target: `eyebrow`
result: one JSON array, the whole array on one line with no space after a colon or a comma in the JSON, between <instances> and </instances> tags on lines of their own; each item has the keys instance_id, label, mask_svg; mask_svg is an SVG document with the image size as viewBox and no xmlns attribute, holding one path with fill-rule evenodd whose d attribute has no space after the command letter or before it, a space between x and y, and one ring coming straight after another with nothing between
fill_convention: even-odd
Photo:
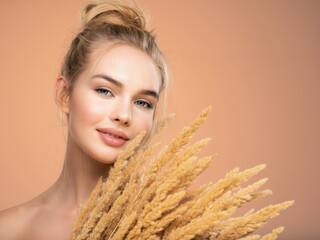
<instances>
[{"instance_id":1,"label":"eyebrow","mask_svg":"<svg viewBox=\"0 0 320 240\"><path fill-rule=\"evenodd\" d=\"M99 74L95 75L91 78L101 78L108 81L113 84L121 88L122 86L123 88L123 83L120 82L116 80L109 76L102 74ZM138 92L141 94L146 95L147 95L151 96L157 99L158 101L159 97L159 96L157 92L152 90L142 90Z\"/></svg>"},{"instance_id":2,"label":"eyebrow","mask_svg":"<svg viewBox=\"0 0 320 240\"><path fill-rule=\"evenodd\" d=\"M120 82L106 75L102 74L99 74L95 75L91 78L101 78L110 82L115 85L119 87L123 87L123 84Z\"/></svg>"},{"instance_id":3,"label":"eyebrow","mask_svg":"<svg viewBox=\"0 0 320 240\"><path fill-rule=\"evenodd\" d=\"M159 96L155 91L151 90L141 90L140 93L144 95L149 95L157 99L158 101L159 97Z\"/></svg>"}]
</instances>

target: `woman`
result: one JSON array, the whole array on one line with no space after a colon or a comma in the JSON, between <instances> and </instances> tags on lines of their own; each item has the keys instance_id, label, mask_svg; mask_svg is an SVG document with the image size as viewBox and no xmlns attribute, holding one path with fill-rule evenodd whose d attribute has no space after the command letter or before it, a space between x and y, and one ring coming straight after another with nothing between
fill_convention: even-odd
<instances>
[{"instance_id":1,"label":"woman","mask_svg":"<svg viewBox=\"0 0 320 240\"><path fill-rule=\"evenodd\" d=\"M90 3L85 6L82 13L82 30L73 41L63 63L61 74L56 80L54 94L56 103L65 115L68 123L68 136L64 167L58 180L47 190L30 201L1 212L0 217L0 239L68 239L80 205L85 205L92 190L100 176L107 177L109 169L115 161L119 152L138 134L142 131L151 132L159 97L167 86L168 78L166 62L153 37L146 29L146 20L142 11L137 7L132 7L120 2L110 1Z\"/></svg>"}]
</instances>

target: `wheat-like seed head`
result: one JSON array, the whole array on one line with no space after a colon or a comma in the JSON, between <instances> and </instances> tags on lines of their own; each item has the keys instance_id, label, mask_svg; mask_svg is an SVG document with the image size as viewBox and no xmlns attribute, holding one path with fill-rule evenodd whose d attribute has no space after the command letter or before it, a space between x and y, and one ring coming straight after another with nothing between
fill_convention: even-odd
<instances>
[{"instance_id":1,"label":"wheat-like seed head","mask_svg":"<svg viewBox=\"0 0 320 240\"><path fill-rule=\"evenodd\" d=\"M260 239L260 235L249 235L265 224L267 220L278 215L280 211L293 204L293 200L268 206L256 212L252 210L240 217L232 218L231 215L244 204L271 194L270 190L258 191L267 179L260 180L246 187L239 188L250 178L265 168L265 165L259 165L253 168L240 172L239 168L235 168L215 184L209 183L204 185L197 189L189 190L190 186L198 175L202 173L211 163L216 155L197 160L197 154L211 139L203 139L190 146L190 140L194 133L205 120L211 108L207 108L188 126L184 128L177 136L153 158L153 153L160 144L148 145L138 147L146 134L141 133L120 153L116 162L105 180L100 179L96 187L93 191L86 207L82 208L74 225L70 239L86 239L129 240L192 239L196 240L205 239L231 240L236 239L249 240ZM275 239L284 228L277 228L267 235L261 238L261 240ZM158 124L153 133L157 133L171 120L171 116ZM151 164L147 169L142 169L142 165L152 157Z\"/></svg>"}]
</instances>

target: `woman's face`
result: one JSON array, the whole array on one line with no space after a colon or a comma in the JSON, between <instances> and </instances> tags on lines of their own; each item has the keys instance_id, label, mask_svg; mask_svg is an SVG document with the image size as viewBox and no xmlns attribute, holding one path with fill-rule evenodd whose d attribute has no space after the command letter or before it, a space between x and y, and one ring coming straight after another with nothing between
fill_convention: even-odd
<instances>
[{"instance_id":1,"label":"woman's face","mask_svg":"<svg viewBox=\"0 0 320 240\"><path fill-rule=\"evenodd\" d=\"M156 66L150 57L141 50L127 45L122 44L107 48L105 44L98 47L91 53L88 65L76 81L69 99L69 107L68 111L69 117L69 136L75 145L84 153L89 157L103 163L114 163L119 152L122 149L137 135L142 131L150 132L153 122L155 107L157 103L160 86L160 76Z\"/></svg>"}]
</instances>

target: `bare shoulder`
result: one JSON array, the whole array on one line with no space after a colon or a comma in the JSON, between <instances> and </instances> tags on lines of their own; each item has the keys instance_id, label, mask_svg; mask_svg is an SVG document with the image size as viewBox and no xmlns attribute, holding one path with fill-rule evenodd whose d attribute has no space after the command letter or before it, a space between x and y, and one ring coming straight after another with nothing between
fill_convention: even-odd
<instances>
[{"instance_id":1,"label":"bare shoulder","mask_svg":"<svg viewBox=\"0 0 320 240\"><path fill-rule=\"evenodd\" d=\"M9 240L42 240L46 239L47 240L68 239L72 229L72 225L77 213L77 208L74 210L67 206L53 204L48 201L47 195L40 195L30 201L14 207L1 211L0 212L0 239Z\"/></svg>"},{"instance_id":2,"label":"bare shoulder","mask_svg":"<svg viewBox=\"0 0 320 240\"><path fill-rule=\"evenodd\" d=\"M30 219L34 216L35 212L36 209L32 207L27 203L19 205L0 211L0 239L6 239L10 240L19 239L23 234L28 226L28 223Z\"/></svg>"}]
</instances>

